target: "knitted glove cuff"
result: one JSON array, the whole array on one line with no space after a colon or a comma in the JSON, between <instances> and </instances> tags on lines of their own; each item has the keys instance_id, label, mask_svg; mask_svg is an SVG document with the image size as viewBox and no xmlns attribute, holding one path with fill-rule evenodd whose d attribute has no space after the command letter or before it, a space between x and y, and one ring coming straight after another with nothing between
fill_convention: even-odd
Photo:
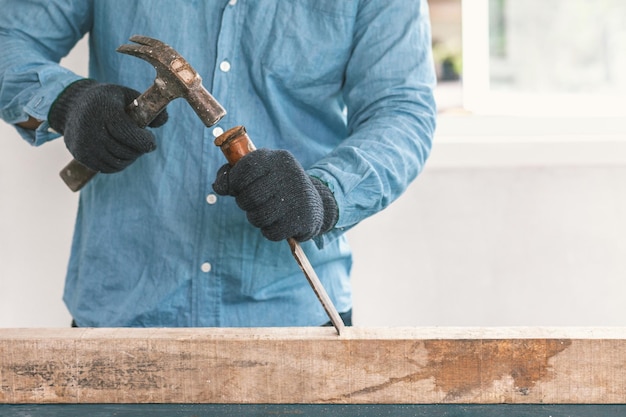
<instances>
[{"instance_id":1,"label":"knitted glove cuff","mask_svg":"<svg viewBox=\"0 0 626 417\"><path fill-rule=\"evenodd\" d=\"M75 99L79 97L86 91L99 83L94 80L88 79L83 79L74 82L66 87L59 95L53 103L49 111L48 118L49 125L56 131L61 134L64 134L68 111L76 106Z\"/></svg>"},{"instance_id":2,"label":"knitted glove cuff","mask_svg":"<svg viewBox=\"0 0 626 417\"><path fill-rule=\"evenodd\" d=\"M339 212L337 204L333 194L329 187L319 178L311 176L311 181L322 199L324 215L324 219L318 236L330 231L336 224L339 216Z\"/></svg>"}]
</instances>

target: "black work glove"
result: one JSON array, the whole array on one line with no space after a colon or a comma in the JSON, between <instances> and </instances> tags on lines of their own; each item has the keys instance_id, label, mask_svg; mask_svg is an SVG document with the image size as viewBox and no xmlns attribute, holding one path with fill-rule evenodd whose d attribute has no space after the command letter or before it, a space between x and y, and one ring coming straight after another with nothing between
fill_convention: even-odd
<instances>
[{"instance_id":1,"label":"black work glove","mask_svg":"<svg viewBox=\"0 0 626 417\"><path fill-rule=\"evenodd\" d=\"M138 127L136 122L125 112L125 107L141 94L138 91L114 84L102 84L92 80L85 79L76 82L67 87L57 98L53 104L48 116L50 126L64 136L66 146L75 159L93 170L105 173L111 173L120 171L129 165L141 155L156 149L153 134L146 129ZM149 126L158 127L167 122L167 114L164 110Z\"/></svg>"},{"instance_id":2,"label":"black work glove","mask_svg":"<svg viewBox=\"0 0 626 417\"><path fill-rule=\"evenodd\" d=\"M213 188L217 194L234 196L239 207L245 211L251 224L259 228L268 240L279 241L292 237L301 242L315 237L328 231L336 224L338 217L338 208L333 195L329 188L318 179L308 175L290 152L283 150L260 149L247 154L232 167L227 164L219 169Z\"/></svg>"}]
</instances>

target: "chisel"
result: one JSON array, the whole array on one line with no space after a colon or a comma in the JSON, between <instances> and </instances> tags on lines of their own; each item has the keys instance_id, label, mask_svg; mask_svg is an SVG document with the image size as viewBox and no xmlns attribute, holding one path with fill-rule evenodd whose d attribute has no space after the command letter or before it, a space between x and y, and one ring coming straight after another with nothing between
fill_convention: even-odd
<instances>
[{"instance_id":1,"label":"chisel","mask_svg":"<svg viewBox=\"0 0 626 417\"><path fill-rule=\"evenodd\" d=\"M317 297L327 314L332 324L340 336L345 326L338 312L327 293L300 245L295 239L289 238L287 240L293 255ZM215 145L220 147L230 165L234 166L243 156L256 149L254 145L248 136L245 127L241 126L237 126L230 129L215 139Z\"/></svg>"}]
</instances>

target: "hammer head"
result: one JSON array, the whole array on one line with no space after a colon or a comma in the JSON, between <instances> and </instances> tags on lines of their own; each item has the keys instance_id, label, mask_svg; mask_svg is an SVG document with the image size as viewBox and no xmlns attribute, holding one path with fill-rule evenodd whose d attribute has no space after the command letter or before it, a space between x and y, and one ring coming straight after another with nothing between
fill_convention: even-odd
<instances>
[{"instance_id":1,"label":"hammer head","mask_svg":"<svg viewBox=\"0 0 626 417\"><path fill-rule=\"evenodd\" d=\"M126 44L116 48L118 52L138 57L152 64L156 70L157 75L153 86L135 101L137 118L147 120L146 125L153 118L171 101L180 97L187 101L207 127L214 125L226 114L225 110L203 86L201 77L181 55L168 45L156 39L144 36L136 35L129 39L136 44Z\"/></svg>"}]
</instances>

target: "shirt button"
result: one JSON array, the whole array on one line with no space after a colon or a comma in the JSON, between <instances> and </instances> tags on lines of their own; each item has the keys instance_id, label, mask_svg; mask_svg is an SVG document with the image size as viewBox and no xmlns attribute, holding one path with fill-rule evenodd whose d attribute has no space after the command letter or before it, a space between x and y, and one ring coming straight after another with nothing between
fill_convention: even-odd
<instances>
[{"instance_id":1,"label":"shirt button","mask_svg":"<svg viewBox=\"0 0 626 417\"><path fill-rule=\"evenodd\" d=\"M216 203L217 199L217 196L214 194L208 194L206 197L206 199L207 203L211 205Z\"/></svg>"},{"instance_id":2,"label":"shirt button","mask_svg":"<svg viewBox=\"0 0 626 417\"><path fill-rule=\"evenodd\" d=\"M231 68L231 64L226 60L225 60L220 63L219 67L222 72L229 72Z\"/></svg>"},{"instance_id":3,"label":"shirt button","mask_svg":"<svg viewBox=\"0 0 626 417\"><path fill-rule=\"evenodd\" d=\"M206 262L201 265L201 270L206 273L210 272L212 267L210 263L208 262Z\"/></svg>"},{"instance_id":4,"label":"shirt button","mask_svg":"<svg viewBox=\"0 0 626 417\"><path fill-rule=\"evenodd\" d=\"M230 6L235 6L237 4L237 0L230 0L229 3Z\"/></svg>"},{"instance_id":5,"label":"shirt button","mask_svg":"<svg viewBox=\"0 0 626 417\"><path fill-rule=\"evenodd\" d=\"M212 132L213 136L217 138L218 137L224 133L224 132L223 128L219 127L215 127Z\"/></svg>"}]
</instances>

